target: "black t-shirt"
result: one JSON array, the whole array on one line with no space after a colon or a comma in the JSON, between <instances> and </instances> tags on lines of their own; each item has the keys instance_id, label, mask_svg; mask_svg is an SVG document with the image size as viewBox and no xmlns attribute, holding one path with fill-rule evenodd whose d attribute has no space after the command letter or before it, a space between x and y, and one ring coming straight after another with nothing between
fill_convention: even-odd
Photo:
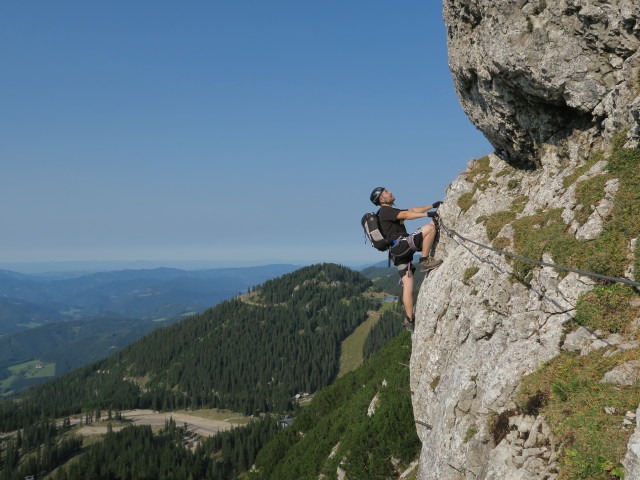
<instances>
[{"instance_id":1,"label":"black t-shirt","mask_svg":"<svg viewBox=\"0 0 640 480\"><path fill-rule=\"evenodd\" d=\"M404 220L397 218L399 213L404 210L402 210L387 206L382 206L378 212L378 216L382 232L386 239L390 240L394 240L400 237L404 237L408 235L407 231L404 225Z\"/></svg>"}]
</instances>

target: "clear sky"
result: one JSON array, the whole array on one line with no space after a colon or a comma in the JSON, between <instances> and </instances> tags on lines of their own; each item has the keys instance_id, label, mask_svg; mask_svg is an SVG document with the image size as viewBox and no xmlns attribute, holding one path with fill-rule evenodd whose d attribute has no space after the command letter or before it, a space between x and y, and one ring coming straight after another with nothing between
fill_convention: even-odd
<instances>
[{"instance_id":1,"label":"clear sky","mask_svg":"<svg viewBox=\"0 0 640 480\"><path fill-rule=\"evenodd\" d=\"M372 189L381 184L394 192L399 208L426 205L443 198L445 190L472 157L480 157L494 150L464 115L455 94L447 64L445 31L440 2L432 0L337 0L117 1L4 1L0 6L0 170L0 262L151 260L160 262L202 260L203 264L238 265L332 261L347 264L378 262L386 257L365 244L359 218L373 208L368 199ZM413 221L407 227L416 229L421 223Z\"/></svg>"}]
</instances>

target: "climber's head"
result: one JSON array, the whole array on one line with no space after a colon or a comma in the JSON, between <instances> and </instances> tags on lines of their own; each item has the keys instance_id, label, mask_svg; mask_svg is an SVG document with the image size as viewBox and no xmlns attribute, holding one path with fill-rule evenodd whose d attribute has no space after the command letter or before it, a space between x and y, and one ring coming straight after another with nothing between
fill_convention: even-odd
<instances>
[{"instance_id":1,"label":"climber's head","mask_svg":"<svg viewBox=\"0 0 640 480\"><path fill-rule=\"evenodd\" d=\"M392 193L383 187L376 187L372 192L370 198L371 202L375 205L379 205L384 204L393 205L395 198Z\"/></svg>"}]
</instances>

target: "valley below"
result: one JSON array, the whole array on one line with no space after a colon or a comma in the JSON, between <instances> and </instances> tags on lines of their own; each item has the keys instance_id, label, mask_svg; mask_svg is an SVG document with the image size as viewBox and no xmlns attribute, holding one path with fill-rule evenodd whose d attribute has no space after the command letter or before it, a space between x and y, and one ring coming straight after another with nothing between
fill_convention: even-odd
<instances>
[{"instance_id":1,"label":"valley below","mask_svg":"<svg viewBox=\"0 0 640 480\"><path fill-rule=\"evenodd\" d=\"M186 426L187 430L201 436L212 436L221 431L228 430L236 426L247 424L252 418L229 412L223 412L215 410L160 412L146 409L136 409L122 412L121 416L125 421L121 425L112 427L115 432L130 424L137 425L149 425L155 430L162 428L172 417L178 426ZM107 434L109 422L96 422L88 424L83 424L83 418L72 419L71 424L83 425L76 432L83 437Z\"/></svg>"}]
</instances>

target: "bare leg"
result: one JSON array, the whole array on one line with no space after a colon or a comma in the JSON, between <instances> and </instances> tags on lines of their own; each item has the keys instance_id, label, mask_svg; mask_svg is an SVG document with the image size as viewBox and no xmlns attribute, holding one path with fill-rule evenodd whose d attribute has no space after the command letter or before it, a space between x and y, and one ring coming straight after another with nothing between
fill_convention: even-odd
<instances>
[{"instance_id":1,"label":"bare leg","mask_svg":"<svg viewBox=\"0 0 640 480\"><path fill-rule=\"evenodd\" d=\"M402 287L403 289L402 294L403 304L405 311L406 315L411 319L413 318L413 295L414 277L410 269L409 269L402 278Z\"/></svg>"},{"instance_id":2,"label":"bare leg","mask_svg":"<svg viewBox=\"0 0 640 480\"><path fill-rule=\"evenodd\" d=\"M422 249L421 253L422 257L428 257L434 241L436 236L436 229L433 224L429 224L421 227L423 238Z\"/></svg>"}]
</instances>

